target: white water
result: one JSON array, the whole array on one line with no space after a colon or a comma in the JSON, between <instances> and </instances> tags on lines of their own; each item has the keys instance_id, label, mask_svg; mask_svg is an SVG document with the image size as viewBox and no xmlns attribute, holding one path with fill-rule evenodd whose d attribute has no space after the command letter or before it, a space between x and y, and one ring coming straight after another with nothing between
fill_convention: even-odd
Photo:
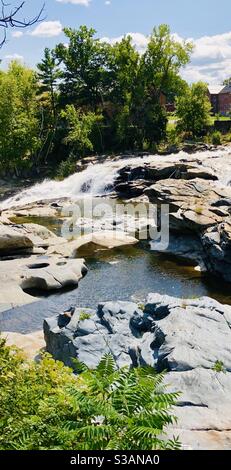
<instances>
[{"instance_id":1,"label":"white water","mask_svg":"<svg viewBox=\"0 0 231 470\"><path fill-rule=\"evenodd\" d=\"M219 178L219 183L223 185L228 185L231 178L231 162L230 149L220 149L216 151L197 152L192 155L182 152L166 156L153 155L142 157L135 157L102 163L102 164L89 165L86 170L74 174L62 181L45 180L41 183L35 185L2 202L1 209L7 209L15 207L21 207L31 203L53 199L68 198L74 200L87 194L94 196L102 195L106 194L116 178L120 169L128 165L136 165L153 162L175 162L182 159L187 160L200 160L204 166L215 169ZM225 158L225 165L223 158Z\"/></svg>"}]
</instances>

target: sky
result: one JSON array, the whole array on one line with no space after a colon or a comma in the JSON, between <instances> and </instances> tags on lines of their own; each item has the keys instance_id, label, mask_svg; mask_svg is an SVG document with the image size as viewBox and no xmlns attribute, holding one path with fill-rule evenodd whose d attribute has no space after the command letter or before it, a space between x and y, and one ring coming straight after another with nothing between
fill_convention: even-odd
<instances>
[{"instance_id":1,"label":"sky","mask_svg":"<svg viewBox=\"0 0 231 470\"><path fill-rule=\"evenodd\" d=\"M144 51L148 41L148 37L154 26L164 23L169 24L172 32L180 39L189 39L195 42L195 47L191 63L182 72L183 77L190 82L202 80L212 84L220 84L226 78L231 77L231 0L115 0L25 0L25 6L23 12L23 17L30 18L34 16L45 1L45 8L41 22L26 30L10 29L7 34L7 42L0 51L1 68L6 68L11 59L17 58L29 66L33 67L42 59L44 47L54 47L57 43L66 42L62 29L66 26L77 28L82 24L93 27L97 30L97 37L113 42L125 34L131 34L135 45L140 52ZM11 5L17 5L21 0L11 0Z\"/></svg>"}]
</instances>

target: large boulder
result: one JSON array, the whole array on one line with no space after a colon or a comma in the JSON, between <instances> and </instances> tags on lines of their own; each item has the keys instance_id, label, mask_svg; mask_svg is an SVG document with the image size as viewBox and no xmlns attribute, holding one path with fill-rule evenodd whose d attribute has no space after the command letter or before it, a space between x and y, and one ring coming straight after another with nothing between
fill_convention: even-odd
<instances>
[{"instance_id":1,"label":"large boulder","mask_svg":"<svg viewBox=\"0 0 231 470\"><path fill-rule=\"evenodd\" d=\"M31 250L33 247L33 243L29 237L25 234L21 233L13 228L13 227L6 225L0 224L0 254L6 254L18 252L20 250Z\"/></svg>"},{"instance_id":2,"label":"large boulder","mask_svg":"<svg viewBox=\"0 0 231 470\"><path fill-rule=\"evenodd\" d=\"M206 297L198 299L179 299L158 294L149 294L146 304L141 308L133 302L108 302L99 305L97 309L89 315L91 320L85 319L84 310L76 309L73 315L65 317L67 321L63 323L63 314L51 319L45 320L45 326L47 345L49 352L54 353L49 341L50 335L54 338L67 337L69 342L74 344L76 358L82 351L76 339L84 336L84 342L88 341L86 336L91 335L90 342L95 343L99 335L104 346L95 356L95 362L99 361L105 350L111 349L111 342L115 343L113 337L115 335L127 357L126 362L131 365L140 362L155 367L159 370L180 371L190 370L200 367L212 369L216 361L222 361L225 370L231 371L231 333L230 329L231 319L231 306L221 305L216 301ZM59 358L62 359L62 350L59 350ZM87 352L85 352L85 358L88 363ZM55 345L55 338L51 344ZM206 337L203 331L207 332Z\"/></svg>"},{"instance_id":3,"label":"large boulder","mask_svg":"<svg viewBox=\"0 0 231 470\"><path fill-rule=\"evenodd\" d=\"M216 180L218 179L213 170L205 167L201 168L195 162L171 161L163 162L154 160L153 162L138 164L134 164L123 167L119 172L114 185L114 189L118 196L128 199L142 195L146 189L155 182L161 180L170 179L177 180L181 179L186 180L191 180L197 178L208 180Z\"/></svg>"},{"instance_id":4,"label":"large boulder","mask_svg":"<svg viewBox=\"0 0 231 470\"><path fill-rule=\"evenodd\" d=\"M44 257L33 255L27 258L9 259L0 262L0 312L18 306L36 301L36 297L29 294L24 290L33 289L40 291L46 291L61 290L67 287L77 286L80 279L86 274L87 270L84 259L77 259L69 260L58 256Z\"/></svg>"},{"instance_id":5,"label":"large boulder","mask_svg":"<svg viewBox=\"0 0 231 470\"><path fill-rule=\"evenodd\" d=\"M207 266L210 271L214 273L218 276L222 276L227 282L231 282L231 217L226 219L225 223L220 224L209 229L203 234L201 238L205 254L206 254L206 260Z\"/></svg>"},{"instance_id":6,"label":"large boulder","mask_svg":"<svg viewBox=\"0 0 231 470\"><path fill-rule=\"evenodd\" d=\"M68 366L73 366L72 358L77 358L91 367L95 367L100 361L104 354L111 352L115 358L119 367L132 364L133 358L135 359L136 339L131 330L132 319L142 315L142 312L137 305L129 302L109 302L103 305L99 305L97 311L77 308L71 315L67 312L56 317L44 320L44 333L47 349L56 359L61 360Z\"/></svg>"},{"instance_id":7,"label":"large boulder","mask_svg":"<svg viewBox=\"0 0 231 470\"><path fill-rule=\"evenodd\" d=\"M94 232L80 237L73 241L60 243L56 246L55 244L49 248L47 253L50 255L53 254L57 254L61 255L65 257L75 258L81 248L89 246L100 247L104 249L110 249L122 246L138 244L138 240L134 237L130 236L126 233L122 231L116 230L101 230L103 231Z\"/></svg>"},{"instance_id":8,"label":"large boulder","mask_svg":"<svg viewBox=\"0 0 231 470\"><path fill-rule=\"evenodd\" d=\"M198 299L179 299L158 294L149 294L145 305L137 305L131 302L107 302L99 305L96 310L73 308L57 316L44 320L44 332L47 350L56 358L71 366L75 366L73 358L84 362L90 367L95 367L105 353L111 353L115 359L118 367L143 365L147 364L159 370L167 370L165 381L169 390L181 392L178 404L173 413L178 417L178 423L168 430L169 436L178 435L185 448L196 449L217 449L230 448L231 444L230 418L231 394L231 306L223 305L212 299L206 297Z\"/></svg>"},{"instance_id":9,"label":"large boulder","mask_svg":"<svg viewBox=\"0 0 231 470\"><path fill-rule=\"evenodd\" d=\"M20 275L20 285L22 289L33 289L31 288L42 290L59 290L63 288L78 285L79 280L88 272L83 259L69 260L62 258L49 258L44 260L36 259L38 260L31 263L27 263L21 270Z\"/></svg>"}]
</instances>

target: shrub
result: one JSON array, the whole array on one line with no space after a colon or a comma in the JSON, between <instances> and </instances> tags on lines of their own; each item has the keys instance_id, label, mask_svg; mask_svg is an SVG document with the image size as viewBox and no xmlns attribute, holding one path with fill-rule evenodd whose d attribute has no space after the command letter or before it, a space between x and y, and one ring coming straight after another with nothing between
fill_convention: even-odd
<instances>
[{"instance_id":1,"label":"shrub","mask_svg":"<svg viewBox=\"0 0 231 470\"><path fill-rule=\"evenodd\" d=\"M212 144L215 145L221 145L222 141L222 137L220 131L214 131L212 135Z\"/></svg>"},{"instance_id":2,"label":"shrub","mask_svg":"<svg viewBox=\"0 0 231 470\"><path fill-rule=\"evenodd\" d=\"M90 319L91 317L92 316L88 313L84 311L83 311L81 312L80 313L79 320L82 321L87 320L85 319Z\"/></svg>"},{"instance_id":3,"label":"shrub","mask_svg":"<svg viewBox=\"0 0 231 470\"><path fill-rule=\"evenodd\" d=\"M57 173L57 178L61 180L67 177L76 172L76 159L75 161L72 155L70 156L69 156L67 160L61 162L58 168Z\"/></svg>"},{"instance_id":4,"label":"shrub","mask_svg":"<svg viewBox=\"0 0 231 470\"><path fill-rule=\"evenodd\" d=\"M117 370L114 360L110 355L106 355L95 370L91 370L82 364L78 364L80 374L76 377L72 371L59 362L52 359L49 355L45 354L39 363L30 363L24 362L20 352L6 346L4 340L0 340L0 450L7 450L14 449L19 450L131 450L178 449L180 445L178 439L168 440L165 435L165 427L176 421L170 410L178 398L178 393L166 393L163 384L163 374L156 374L152 368L123 369Z\"/></svg>"},{"instance_id":5,"label":"shrub","mask_svg":"<svg viewBox=\"0 0 231 470\"><path fill-rule=\"evenodd\" d=\"M172 127L174 128L169 127L167 130L167 141L169 145L178 146L181 142L181 137L179 133L176 128L177 127Z\"/></svg>"}]
</instances>

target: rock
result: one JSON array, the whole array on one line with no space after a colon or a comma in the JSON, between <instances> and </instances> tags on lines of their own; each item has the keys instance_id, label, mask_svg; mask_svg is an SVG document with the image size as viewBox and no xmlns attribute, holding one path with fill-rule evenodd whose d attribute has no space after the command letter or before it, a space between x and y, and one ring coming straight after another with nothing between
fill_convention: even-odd
<instances>
[{"instance_id":1,"label":"rock","mask_svg":"<svg viewBox=\"0 0 231 470\"><path fill-rule=\"evenodd\" d=\"M53 258L36 256L33 255L27 258L20 258L1 261L0 266L0 283L1 287L0 294L0 312L11 308L36 301L35 297L24 292L25 289L34 289L47 291L51 290L60 290L66 287L77 286L80 279L86 274L87 270L83 259L68 260L57 256Z\"/></svg>"},{"instance_id":2,"label":"rock","mask_svg":"<svg viewBox=\"0 0 231 470\"><path fill-rule=\"evenodd\" d=\"M48 248L50 246L55 245L62 244L66 242L66 240L62 238L57 236L52 232L46 228L40 225L30 223L26 224L14 224L6 219L4 222L4 224L0 223L0 254L3 255L23 253L43 253L43 250Z\"/></svg>"},{"instance_id":3,"label":"rock","mask_svg":"<svg viewBox=\"0 0 231 470\"><path fill-rule=\"evenodd\" d=\"M231 282L231 217L225 221L227 222L218 225L209 229L203 234L201 238L205 253L206 253L206 261L208 270L218 276L222 276L225 281Z\"/></svg>"},{"instance_id":4,"label":"rock","mask_svg":"<svg viewBox=\"0 0 231 470\"><path fill-rule=\"evenodd\" d=\"M117 247L136 244L139 241L135 238L130 236L126 233L122 231L116 230L106 231L94 232L90 234L82 236L75 240L55 246L49 248L47 253L50 255L53 254L59 254L65 257L76 258L79 249L88 245L93 245L96 247L101 247L105 249L111 249Z\"/></svg>"},{"instance_id":5,"label":"rock","mask_svg":"<svg viewBox=\"0 0 231 470\"><path fill-rule=\"evenodd\" d=\"M33 288L41 290L58 290L65 287L76 286L87 270L83 259L67 260L63 258L51 259L39 260L30 264L30 262L22 268L20 275L20 285L22 289L31 289Z\"/></svg>"},{"instance_id":6,"label":"rock","mask_svg":"<svg viewBox=\"0 0 231 470\"><path fill-rule=\"evenodd\" d=\"M146 163L142 165L138 164L134 164L130 166L125 166L119 171L119 175L115 182L114 189L119 197L128 199L142 195L146 189L154 183L152 182L171 178L172 180L184 179L189 180L197 178L208 180L216 180L218 179L213 170L205 167L201 168L198 168L195 163L178 161L160 162L152 161L154 162Z\"/></svg>"},{"instance_id":7,"label":"rock","mask_svg":"<svg viewBox=\"0 0 231 470\"><path fill-rule=\"evenodd\" d=\"M212 369L217 360L221 361L227 371L231 371L231 346L230 342L231 336L230 328L231 318L231 307L222 305L210 298L192 299L184 300L158 294L149 294L143 312L136 304L128 302L108 302L99 305L95 313L91 318L91 330L88 332L88 323L82 325L86 330L85 337L89 334L103 334L110 343L112 338L108 339L108 336L117 335L120 339L120 343L125 342L123 347L128 355L131 344L139 349L139 360L160 370L181 371L191 370L200 367L207 369ZM58 319L46 320L46 330L49 352L54 353L49 347L49 327L60 335L65 335L68 330L68 340L75 340L79 335L79 308L64 327L57 327ZM131 365L134 360L127 360ZM92 330L92 321L95 325ZM204 331L208 332L206 337Z\"/></svg>"},{"instance_id":8,"label":"rock","mask_svg":"<svg viewBox=\"0 0 231 470\"><path fill-rule=\"evenodd\" d=\"M159 182L145 190L151 202L157 204L169 204L170 211L169 222L171 231L179 234L181 241L178 245L178 251L181 252L179 245L183 243L181 234L184 233L183 239L189 239L189 234L196 234L198 242L197 249L192 251L197 256L197 252L200 253L199 257L199 264L205 266L210 273L221 276L226 282L231 282L231 218L229 213L230 205L230 200L229 196L230 190L212 186L211 183L197 179L190 181L184 181L164 180ZM170 245L166 252L177 251L176 240L178 235L175 235L175 240L172 248L170 239ZM198 243L201 244L200 250Z\"/></svg>"},{"instance_id":9,"label":"rock","mask_svg":"<svg viewBox=\"0 0 231 470\"><path fill-rule=\"evenodd\" d=\"M69 323L63 328L58 326L60 320L60 316L50 319L44 320L44 334L48 351L57 359L62 360L66 365L73 366L72 358L77 358L81 361L85 362L89 367L95 367L105 353L111 352L115 358L118 365L121 367L132 363L132 352L136 347L136 339L131 333L130 320L142 314L137 305L129 302L109 302L105 304L100 304L96 312L90 310L90 319L80 320L82 312L89 314L89 309L76 309Z\"/></svg>"},{"instance_id":10,"label":"rock","mask_svg":"<svg viewBox=\"0 0 231 470\"><path fill-rule=\"evenodd\" d=\"M5 226L7 225L0 224L0 252L1 254L10 253L14 253L20 250L30 250L33 248L33 244L30 238L26 235L22 234L10 226Z\"/></svg>"},{"instance_id":11,"label":"rock","mask_svg":"<svg viewBox=\"0 0 231 470\"><path fill-rule=\"evenodd\" d=\"M231 405L231 373L218 373L209 369L197 368L189 371L179 372L173 372L166 374L165 381L168 386L168 390L174 392L181 391L179 406L174 409L174 413L178 420L177 424L172 427L170 431L171 435L178 435L185 449L188 445L193 450L204 450L229 449L231 445L230 417L228 411Z\"/></svg>"},{"instance_id":12,"label":"rock","mask_svg":"<svg viewBox=\"0 0 231 470\"><path fill-rule=\"evenodd\" d=\"M21 207L17 209L12 208L9 210L4 211L9 218L18 217L23 217L21 218L30 217L57 217L57 208L52 206L52 204L46 203L42 204L44 203L37 202L39 203L30 204L27 206Z\"/></svg>"},{"instance_id":13,"label":"rock","mask_svg":"<svg viewBox=\"0 0 231 470\"><path fill-rule=\"evenodd\" d=\"M24 292L18 284L16 279L12 279L11 277L5 276L5 279L1 279L3 278L1 270L0 271L1 290L0 293L0 312L6 311L21 305L29 304L37 300L36 298Z\"/></svg>"},{"instance_id":14,"label":"rock","mask_svg":"<svg viewBox=\"0 0 231 470\"><path fill-rule=\"evenodd\" d=\"M23 334L12 332L3 332L2 337L6 339L6 344L9 346L15 346L23 351L24 351L26 359L34 360L38 358L40 351L45 349L45 342L44 338L43 331L39 331L29 334Z\"/></svg>"},{"instance_id":15,"label":"rock","mask_svg":"<svg viewBox=\"0 0 231 470\"><path fill-rule=\"evenodd\" d=\"M72 359L77 358L91 367L95 367L105 353L111 353L115 359L118 367L143 365L148 364L160 370L166 369L165 382L168 386L168 391L181 392L177 405L173 411L178 418L177 424L168 428L168 436L179 435L183 448L198 449L222 449L231 445L230 415L231 397L231 307L206 297L198 299L179 299L158 294L149 294L146 304L141 308L133 302L108 302L100 304L96 310L83 309L79 308L44 321L44 332L47 349L55 358L63 361L66 365L74 366ZM224 371L218 372L213 368L218 360L222 365Z\"/></svg>"},{"instance_id":16,"label":"rock","mask_svg":"<svg viewBox=\"0 0 231 470\"><path fill-rule=\"evenodd\" d=\"M196 179L191 181L169 179L165 180L162 180L146 189L145 193L149 198L150 202L157 204L162 203L169 204L171 212L177 212L180 208L182 211L193 210L200 215L204 209L210 209L211 212L210 217L214 217L214 213L210 206L220 200L222 194L219 188L215 188L210 182L198 179ZM225 189L224 191L223 197L225 194Z\"/></svg>"},{"instance_id":17,"label":"rock","mask_svg":"<svg viewBox=\"0 0 231 470\"><path fill-rule=\"evenodd\" d=\"M203 247L200 238L194 234L190 234L185 233L182 235L172 232L170 234L170 238L168 247L164 251L164 253L183 260L188 262L193 265L200 265L204 270L205 266L204 259L205 255ZM152 251L159 252L163 252L158 249L157 244L150 241L150 247Z\"/></svg>"}]
</instances>

